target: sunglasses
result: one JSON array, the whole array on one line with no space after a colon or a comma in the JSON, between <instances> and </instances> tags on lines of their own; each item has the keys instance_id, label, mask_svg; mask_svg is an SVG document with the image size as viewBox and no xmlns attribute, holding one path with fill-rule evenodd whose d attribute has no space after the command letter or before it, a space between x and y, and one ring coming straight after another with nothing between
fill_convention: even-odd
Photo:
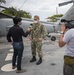
<instances>
[{"instance_id":1,"label":"sunglasses","mask_svg":"<svg viewBox=\"0 0 74 75\"><path fill-rule=\"evenodd\" d=\"M38 20L36 19L35 19L33 20Z\"/></svg>"}]
</instances>

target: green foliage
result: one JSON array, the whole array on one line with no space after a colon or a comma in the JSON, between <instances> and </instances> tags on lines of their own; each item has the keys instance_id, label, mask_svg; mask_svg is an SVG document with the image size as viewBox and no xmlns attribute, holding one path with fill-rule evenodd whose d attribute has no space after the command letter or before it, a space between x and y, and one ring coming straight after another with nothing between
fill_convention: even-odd
<instances>
[{"instance_id":1,"label":"green foliage","mask_svg":"<svg viewBox=\"0 0 74 75\"><path fill-rule=\"evenodd\" d=\"M55 22L60 19L63 15L64 14L56 14L58 15L54 15L47 18L49 20L51 21L49 22Z\"/></svg>"},{"instance_id":2,"label":"green foliage","mask_svg":"<svg viewBox=\"0 0 74 75\"><path fill-rule=\"evenodd\" d=\"M9 9L6 9L2 10L2 12L8 15L13 16L21 17L26 18L31 18L32 17L30 13L22 10L18 10L12 7L9 7Z\"/></svg>"},{"instance_id":3,"label":"green foliage","mask_svg":"<svg viewBox=\"0 0 74 75\"><path fill-rule=\"evenodd\" d=\"M13 16L17 14L17 10L12 7L9 7L9 9L6 9L2 10L2 12L8 15Z\"/></svg>"}]
</instances>

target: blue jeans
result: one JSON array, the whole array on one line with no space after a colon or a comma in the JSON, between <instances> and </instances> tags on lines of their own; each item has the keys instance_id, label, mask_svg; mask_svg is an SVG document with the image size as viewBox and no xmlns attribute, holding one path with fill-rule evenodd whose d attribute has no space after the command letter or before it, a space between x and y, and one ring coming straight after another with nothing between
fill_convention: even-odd
<instances>
[{"instance_id":1,"label":"blue jeans","mask_svg":"<svg viewBox=\"0 0 74 75\"><path fill-rule=\"evenodd\" d=\"M21 70L21 64L23 52L24 47L22 42L13 42L13 49L14 49L12 61L12 66L16 66L16 59L17 61L17 70Z\"/></svg>"}]
</instances>

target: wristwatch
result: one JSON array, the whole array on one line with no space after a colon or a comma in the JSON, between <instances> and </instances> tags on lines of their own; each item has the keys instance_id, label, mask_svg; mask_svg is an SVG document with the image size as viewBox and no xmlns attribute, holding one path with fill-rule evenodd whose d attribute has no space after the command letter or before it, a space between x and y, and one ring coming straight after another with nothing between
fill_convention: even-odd
<instances>
[{"instance_id":1,"label":"wristwatch","mask_svg":"<svg viewBox=\"0 0 74 75\"><path fill-rule=\"evenodd\" d=\"M61 30L60 34L64 34L63 30L62 32Z\"/></svg>"}]
</instances>

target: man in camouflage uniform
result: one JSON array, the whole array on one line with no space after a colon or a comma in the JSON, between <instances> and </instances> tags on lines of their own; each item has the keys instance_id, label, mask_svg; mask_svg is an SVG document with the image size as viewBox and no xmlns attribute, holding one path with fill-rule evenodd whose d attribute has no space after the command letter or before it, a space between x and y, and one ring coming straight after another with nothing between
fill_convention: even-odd
<instances>
[{"instance_id":1,"label":"man in camouflage uniform","mask_svg":"<svg viewBox=\"0 0 74 75\"><path fill-rule=\"evenodd\" d=\"M47 34L46 27L45 29L44 25L42 25L39 21L39 16L35 15L37 16L34 16L34 23L32 24L31 35L30 34L31 46L32 54L33 58L29 61L32 62L36 61L36 47L37 49L37 50L39 58L38 62L36 64L38 65L42 63L42 40Z\"/></svg>"}]
</instances>

